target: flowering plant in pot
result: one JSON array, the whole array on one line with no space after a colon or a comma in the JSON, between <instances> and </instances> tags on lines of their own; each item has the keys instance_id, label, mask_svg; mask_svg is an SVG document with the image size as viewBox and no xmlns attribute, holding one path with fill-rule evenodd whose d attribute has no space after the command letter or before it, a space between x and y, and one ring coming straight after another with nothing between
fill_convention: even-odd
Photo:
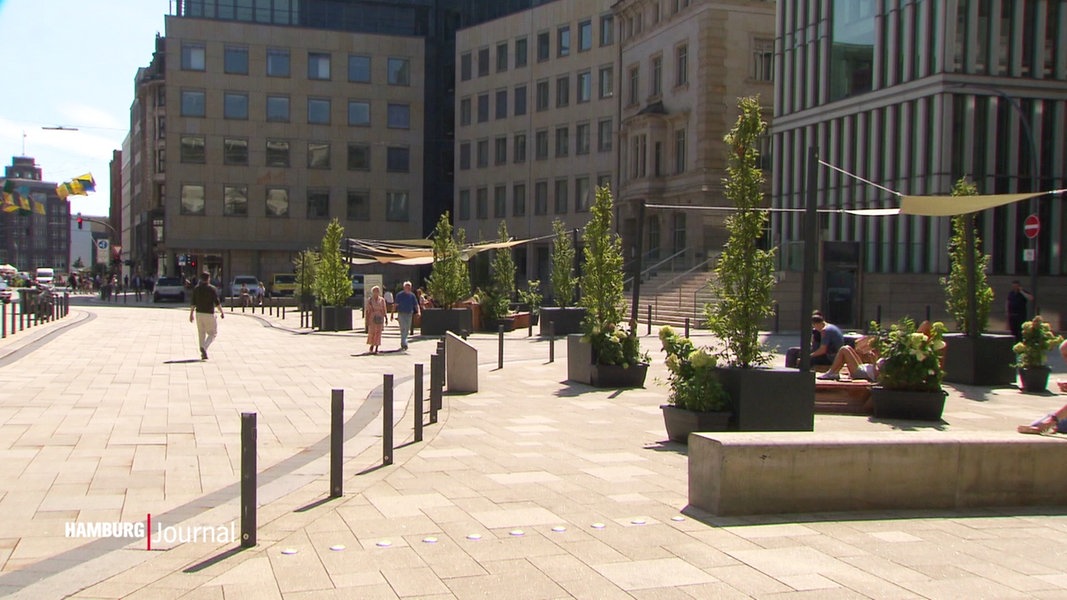
<instances>
[{"instance_id":1,"label":"flowering plant in pot","mask_svg":"<svg viewBox=\"0 0 1067 600\"><path fill-rule=\"evenodd\" d=\"M1040 393L1046 391L1050 370L1047 364L1047 353L1056 348L1064 341L1063 337L1054 333L1049 323L1044 320L1040 315L1036 315L1032 320L1024 323L1022 327L1022 340L1014 345L1013 350L1017 356L1015 365L1019 370L1019 375L1022 391L1030 393Z\"/></svg>"},{"instance_id":2,"label":"flowering plant in pot","mask_svg":"<svg viewBox=\"0 0 1067 600\"><path fill-rule=\"evenodd\" d=\"M943 358L945 325L939 321L919 328L911 318L905 318L884 331L877 323L871 323L875 338L872 345L879 357L878 366L878 383L872 390L875 417L904 418L924 420L940 420L946 394L940 386L944 375Z\"/></svg>"},{"instance_id":3,"label":"flowering plant in pot","mask_svg":"<svg viewBox=\"0 0 1067 600\"><path fill-rule=\"evenodd\" d=\"M661 405L668 436L673 442L686 443L688 434L694 431L717 431L726 429L730 420L729 398L718 378L716 367L718 363L717 357L703 348L697 348L690 339L680 335L669 326L665 326L660 329L659 335L666 358L665 363L669 372L668 380L671 390L667 405Z\"/></svg>"}]
</instances>

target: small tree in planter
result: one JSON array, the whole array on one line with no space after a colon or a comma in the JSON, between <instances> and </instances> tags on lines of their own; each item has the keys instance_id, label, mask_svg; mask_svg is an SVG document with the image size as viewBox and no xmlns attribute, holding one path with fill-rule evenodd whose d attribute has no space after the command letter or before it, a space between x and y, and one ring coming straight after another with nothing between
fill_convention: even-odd
<instances>
[{"instance_id":1,"label":"small tree in planter","mask_svg":"<svg viewBox=\"0 0 1067 600\"><path fill-rule=\"evenodd\" d=\"M584 308L572 308L574 304L574 290L577 280L574 276L575 249L570 236L562 221L557 219L552 222L554 235L551 256L551 267L550 280L556 307L542 310L541 335L548 333L548 323L552 323L552 329L555 334L573 334L582 331L581 325L586 313Z\"/></svg>"},{"instance_id":2,"label":"small tree in planter","mask_svg":"<svg viewBox=\"0 0 1067 600\"><path fill-rule=\"evenodd\" d=\"M528 280L526 289L517 292L520 303L525 304L530 312L531 323L536 326L543 299L540 287L540 280Z\"/></svg>"},{"instance_id":3,"label":"small tree in planter","mask_svg":"<svg viewBox=\"0 0 1067 600\"><path fill-rule=\"evenodd\" d=\"M322 308L322 319L319 327L324 330L336 331L352 329L351 309L346 306L348 297L353 293L348 274L348 267L343 258L340 247L344 236L344 229L336 217L327 225L319 255L319 263L313 286L314 293Z\"/></svg>"},{"instance_id":4,"label":"small tree in planter","mask_svg":"<svg viewBox=\"0 0 1067 600\"><path fill-rule=\"evenodd\" d=\"M462 256L461 249L465 244L465 232L462 228L454 231L449 219L449 213L445 212L439 219L434 232L433 252L434 260L431 274L427 281L428 291L432 299L443 309L451 309L459 302L469 297L471 290L470 278L468 266ZM472 325L470 309L464 311L462 315L453 315L452 311L444 312L432 309L423 312L422 325L422 334L427 335L443 335L447 329L459 334L462 330L471 331Z\"/></svg>"},{"instance_id":5,"label":"small tree in planter","mask_svg":"<svg viewBox=\"0 0 1067 600\"><path fill-rule=\"evenodd\" d=\"M1036 315L1032 320L1024 323L1022 327L1022 341L1014 345L1013 350L1017 356L1016 365L1019 369L1019 375L1022 391L1029 393L1041 393L1046 391L1050 370L1046 363L1048 352L1059 347L1065 338L1054 333L1049 323L1043 320L1040 315Z\"/></svg>"},{"instance_id":6,"label":"small tree in planter","mask_svg":"<svg viewBox=\"0 0 1067 600\"><path fill-rule=\"evenodd\" d=\"M661 405L668 436L671 440L680 443L687 443L688 434L695 431L713 431L726 429L729 422L729 399L719 380L716 369L717 357L703 348L697 349L690 339L680 336L670 326L664 326L658 334L667 355L666 363L669 373L668 379L671 391L667 405Z\"/></svg>"},{"instance_id":7,"label":"small tree in planter","mask_svg":"<svg viewBox=\"0 0 1067 600\"><path fill-rule=\"evenodd\" d=\"M313 306L315 280L319 265L319 254L311 249L305 249L297 254L293 261L296 278L296 295L301 310L310 310Z\"/></svg>"},{"instance_id":8,"label":"small tree in planter","mask_svg":"<svg viewBox=\"0 0 1067 600\"><path fill-rule=\"evenodd\" d=\"M875 417L927 420L940 420L946 395L941 387L944 371L941 362L946 345L942 338L946 327L940 322L933 323L927 331L920 330L910 318L904 318L887 331L881 329L877 323L872 323L875 339L873 346L879 357L878 384L871 390Z\"/></svg>"},{"instance_id":9,"label":"small tree in planter","mask_svg":"<svg viewBox=\"0 0 1067 600\"><path fill-rule=\"evenodd\" d=\"M516 267L509 248L497 248L494 253L490 268L491 274L491 282L488 290L483 292L480 304L482 311L483 327L490 328L495 331L499 320L503 319L508 315L511 298L515 290L514 284ZM506 242L510 240L505 222L501 221L498 231L499 242Z\"/></svg>"}]
</instances>

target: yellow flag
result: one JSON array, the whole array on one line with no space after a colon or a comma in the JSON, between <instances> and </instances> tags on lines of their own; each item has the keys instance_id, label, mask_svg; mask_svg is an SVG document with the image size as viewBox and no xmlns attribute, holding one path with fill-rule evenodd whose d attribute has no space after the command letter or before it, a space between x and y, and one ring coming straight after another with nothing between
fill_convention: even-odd
<instances>
[{"instance_id":1,"label":"yellow flag","mask_svg":"<svg viewBox=\"0 0 1067 600\"><path fill-rule=\"evenodd\" d=\"M35 213L42 215L46 215L46 209L44 203L34 200L33 203L33 209Z\"/></svg>"}]
</instances>

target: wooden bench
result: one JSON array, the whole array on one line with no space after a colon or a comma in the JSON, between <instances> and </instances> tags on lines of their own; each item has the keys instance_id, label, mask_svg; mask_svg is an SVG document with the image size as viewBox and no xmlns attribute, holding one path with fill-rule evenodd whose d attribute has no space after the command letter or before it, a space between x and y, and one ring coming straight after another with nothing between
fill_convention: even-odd
<instances>
[{"instance_id":1,"label":"wooden bench","mask_svg":"<svg viewBox=\"0 0 1067 600\"><path fill-rule=\"evenodd\" d=\"M816 378L815 387L815 413L822 413L861 415L872 415L873 409L871 394L872 382L865 380L820 380Z\"/></svg>"}]
</instances>

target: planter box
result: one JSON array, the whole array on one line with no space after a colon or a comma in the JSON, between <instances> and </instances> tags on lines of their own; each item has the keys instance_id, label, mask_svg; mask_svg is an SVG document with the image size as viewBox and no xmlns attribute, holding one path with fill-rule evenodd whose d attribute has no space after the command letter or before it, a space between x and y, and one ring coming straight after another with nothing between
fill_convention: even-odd
<instances>
[{"instance_id":1,"label":"planter box","mask_svg":"<svg viewBox=\"0 0 1067 600\"><path fill-rule=\"evenodd\" d=\"M317 312L320 313L319 326L320 331L349 331L353 329L352 309L348 307L319 307Z\"/></svg>"},{"instance_id":2,"label":"planter box","mask_svg":"<svg viewBox=\"0 0 1067 600\"><path fill-rule=\"evenodd\" d=\"M423 309L421 321L421 335L428 336L443 336L448 330L458 335L472 331L472 317L471 310L466 308L458 309Z\"/></svg>"},{"instance_id":3,"label":"planter box","mask_svg":"<svg viewBox=\"0 0 1067 600\"><path fill-rule=\"evenodd\" d=\"M899 419L933 421L940 421L944 406L947 393L942 390L934 391L888 390L876 385L871 391L873 406L873 416L877 418Z\"/></svg>"},{"instance_id":4,"label":"planter box","mask_svg":"<svg viewBox=\"0 0 1067 600\"><path fill-rule=\"evenodd\" d=\"M519 312L514 314L510 317L513 321L513 329L518 330L529 328L531 324L531 314L528 312Z\"/></svg>"},{"instance_id":5,"label":"planter box","mask_svg":"<svg viewBox=\"0 0 1067 600\"><path fill-rule=\"evenodd\" d=\"M564 308L552 307L541 307L540 312L540 335L546 337L549 333L549 322L554 323L554 332L556 336L568 335L582 332L581 324L587 312L585 308L573 307Z\"/></svg>"},{"instance_id":6,"label":"planter box","mask_svg":"<svg viewBox=\"0 0 1067 600\"><path fill-rule=\"evenodd\" d=\"M1016 374L1014 366L1015 356L1012 348L1015 343L1013 336L985 334L974 338L960 334L948 334L944 336L946 347L944 366L945 370L944 382L986 386L1009 385L1014 384Z\"/></svg>"},{"instance_id":7,"label":"planter box","mask_svg":"<svg viewBox=\"0 0 1067 600\"><path fill-rule=\"evenodd\" d=\"M782 368L760 368L752 369L730 368L716 368L718 378L729 395L734 417L731 428L741 431L812 431L814 427L814 407L815 381L812 373Z\"/></svg>"},{"instance_id":8,"label":"planter box","mask_svg":"<svg viewBox=\"0 0 1067 600\"><path fill-rule=\"evenodd\" d=\"M603 365L595 364L591 365L590 378L592 386L603 388L630 388L643 387L649 365L645 363L638 364L625 367L618 365Z\"/></svg>"},{"instance_id":9,"label":"planter box","mask_svg":"<svg viewBox=\"0 0 1067 600\"><path fill-rule=\"evenodd\" d=\"M499 331L499 326L503 324L505 333L512 331L516 328L514 317L504 317L506 318L492 319L482 318L482 331L495 333Z\"/></svg>"},{"instance_id":10,"label":"planter box","mask_svg":"<svg viewBox=\"0 0 1067 600\"><path fill-rule=\"evenodd\" d=\"M1047 392L1048 380L1052 369L1046 365L1043 366L1019 368L1018 373L1020 388L1024 393L1037 394L1041 394Z\"/></svg>"},{"instance_id":11,"label":"planter box","mask_svg":"<svg viewBox=\"0 0 1067 600\"><path fill-rule=\"evenodd\" d=\"M592 345L581 341L582 334L569 334L567 338L567 380L588 385L592 383Z\"/></svg>"},{"instance_id":12,"label":"planter box","mask_svg":"<svg viewBox=\"0 0 1067 600\"><path fill-rule=\"evenodd\" d=\"M695 432L727 431L731 416L730 412L699 412L683 409L670 405L661 405L665 426L668 436L671 441L683 444L688 444L688 434Z\"/></svg>"}]
</instances>

